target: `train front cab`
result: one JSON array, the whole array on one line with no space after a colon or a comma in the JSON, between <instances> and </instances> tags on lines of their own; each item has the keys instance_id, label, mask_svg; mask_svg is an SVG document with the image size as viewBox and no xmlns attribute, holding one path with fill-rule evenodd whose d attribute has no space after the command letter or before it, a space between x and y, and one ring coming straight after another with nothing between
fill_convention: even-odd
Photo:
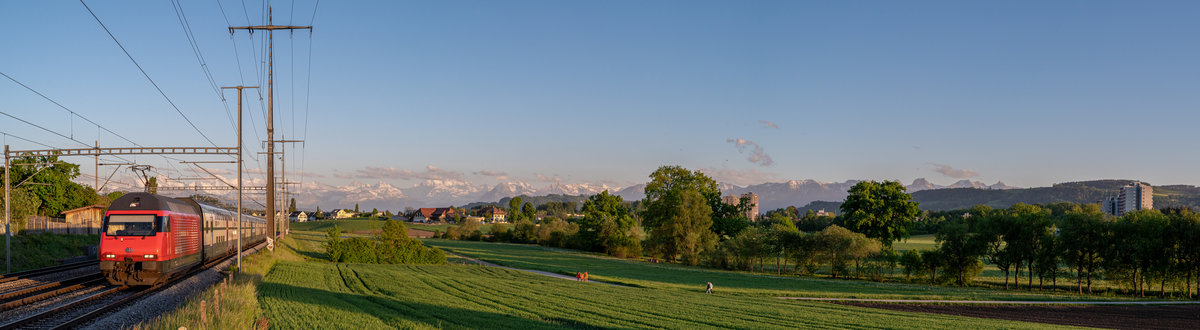
<instances>
[{"instance_id":1,"label":"train front cab","mask_svg":"<svg viewBox=\"0 0 1200 330\"><path fill-rule=\"evenodd\" d=\"M156 210L148 211L109 211L104 218L100 252L100 269L110 283L117 285L152 285L166 279L169 275L186 269L200 261L200 255L195 248L188 249L189 241L198 239L187 233L199 231L197 215Z\"/></svg>"}]
</instances>

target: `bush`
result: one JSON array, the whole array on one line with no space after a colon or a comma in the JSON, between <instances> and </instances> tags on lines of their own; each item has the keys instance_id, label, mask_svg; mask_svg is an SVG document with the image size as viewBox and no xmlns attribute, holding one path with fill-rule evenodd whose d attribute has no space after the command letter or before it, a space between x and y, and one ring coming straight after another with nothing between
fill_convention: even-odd
<instances>
[{"instance_id":1,"label":"bush","mask_svg":"<svg viewBox=\"0 0 1200 330\"><path fill-rule=\"evenodd\" d=\"M344 240L340 238L340 232L336 226L328 230L325 246L327 254L332 262L364 263L403 264L440 264L445 263L445 254L440 249L427 247L418 240L408 237L406 227L399 221L390 220L385 223L382 231L372 239L360 237L356 237ZM447 234L454 231L455 227L451 227Z\"/></svg>"}]
</instances>

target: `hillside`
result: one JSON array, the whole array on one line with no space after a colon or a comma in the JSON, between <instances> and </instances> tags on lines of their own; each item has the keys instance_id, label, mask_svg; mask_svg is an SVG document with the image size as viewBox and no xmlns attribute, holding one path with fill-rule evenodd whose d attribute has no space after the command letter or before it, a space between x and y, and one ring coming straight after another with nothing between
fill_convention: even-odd
<instances>
[{"instance_id":1,"label":"hillside","mask_svg":"<svg viewBox=\"0 0 1200 330\"><path fill-rule=\"evenodd\" d=\"M981 204L997 208L1005 208L1017 203L1036 204L1043 204L1063 202L1084 203L1094 203L1116 194L1121 187L1133 180L1099 180L1091 181L1062 183L1047 187L998 190L994 189L958 188L923 190L912 193L913 199L920 203L921 210L946 210L967 208ZM1186 185L1168 185L1166 186L1154 186L1154 206L1159 209L1171 207L1187 207L1200 208L1200 188Z\"/></svg>"}]
</instances>

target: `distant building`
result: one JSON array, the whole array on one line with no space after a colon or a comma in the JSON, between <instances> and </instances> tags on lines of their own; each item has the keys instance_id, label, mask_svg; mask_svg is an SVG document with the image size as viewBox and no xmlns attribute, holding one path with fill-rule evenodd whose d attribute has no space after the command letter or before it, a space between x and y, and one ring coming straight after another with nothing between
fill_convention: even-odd
<instances>
[{"instance_id":1,"label":"distant building","mask_svg":"<svg viewBox=\"0 0 1200 330\"><path fill-rule=\"evenodd\" d=\"M87 234L98 233L101 227L103 211L106 209L106 205L91 205L80 208L64 211L65 220L69 227L74 228L82 228Z\"/></svg>"},{"instance_id":2,"label":"distant building","mask_svg":"<svg viewBox=\"0 0 1200 330\"><path fill-rule=\"evenodd\" d=\"M494 205L490 205L483 208L480 214L485 217L486 222L506 222L506 211Z\"/></svg>"},{"instance_id":3,"label":"distant building","mask_svg":"<svg viewBox=\"0 0 1200 330\"><path fill-rule=\"evenodd\" d=\"M292 212L289 216L289 220L292 222L307 222L309 219L308 213L301 211L295 211L297 212Z\"/></svg>"},{"instance_id":4,"label":"distant building","mask_svg":"<svg viewBox=\"0 0 1200 330\"><path fill-rule=\"evenodd\" d=\"M725 204L734 205L739 205L740 207L742 197L746 199L750 205L744 214L749 221L755 221L759 218L758 195L751 192L749 192L740 196L728 195L723 196L722 200Z\"/></svg>"},{"instance_id":5,"label":"distant building","mask_svg":"<svg viewBox=\"0 0 1200 330\"><path fill-rule=\"evenodd\" d=\"M420 208L416 213L413 219L413 222L432 222L452 220L456 212L451 208Z\"/></svg>"},{"instance_id":6,"label":"distant building","mask_svg":"<svg viewBox=\"0 0 1200 330\"><path fill-rule=\"evenodd\" d=\"M1153 209L1153 187L1147 184L1135 181L1128 184L1122 187L1116 196L1110 197L1101 201L1101 208L1107 213L1117 216L1121 216L1126 213L1138 210L1142 210Z\"/></svg>"},{"instance_id":7,"label":"distant building","mask_svg":"<svg viewBox=\"0 0 1200 330\"><path fill-rule=\"evenodd\" d=\"M830 212L823 209L818 210L820 211L815 212L815 216L822 217L833 217L837 215L833 212Z\"/></svg>"},{"instance_id":8,"label":"distant building","mask_svg":"<svg viewBox=\"0 0 1200 330\"><path fill-rule=\"evenodd\" d=\"M349 218L357 216L357 213L355 212L344 209L336 209L331 212L331 217L335 219L342 219Z\"/></svg>"}]
</instances>

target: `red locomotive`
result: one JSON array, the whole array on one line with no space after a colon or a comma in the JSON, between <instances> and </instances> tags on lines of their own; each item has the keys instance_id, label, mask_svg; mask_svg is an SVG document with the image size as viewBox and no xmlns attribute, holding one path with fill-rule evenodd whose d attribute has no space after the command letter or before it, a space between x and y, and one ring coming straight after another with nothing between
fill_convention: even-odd
<instances>
[{"instance_id":1,"label":"red locomotive","mask_svg":"<svg viewBox=\"0 0 1200 330\"><path fill-rule=\"evenodd\" d=\"M197 202L189 198L173 198L147 193L130 193L116 199L105 213L99 251L100 269L110 283L118 285L153 285L185 272L206 262L231 255L236 252L237 235L241 232L244 248L252 246L264 240L266 235L266 222L262 218L242 215L242 230L238 231L236 212Z\"/></svg>"}]
</instances>

